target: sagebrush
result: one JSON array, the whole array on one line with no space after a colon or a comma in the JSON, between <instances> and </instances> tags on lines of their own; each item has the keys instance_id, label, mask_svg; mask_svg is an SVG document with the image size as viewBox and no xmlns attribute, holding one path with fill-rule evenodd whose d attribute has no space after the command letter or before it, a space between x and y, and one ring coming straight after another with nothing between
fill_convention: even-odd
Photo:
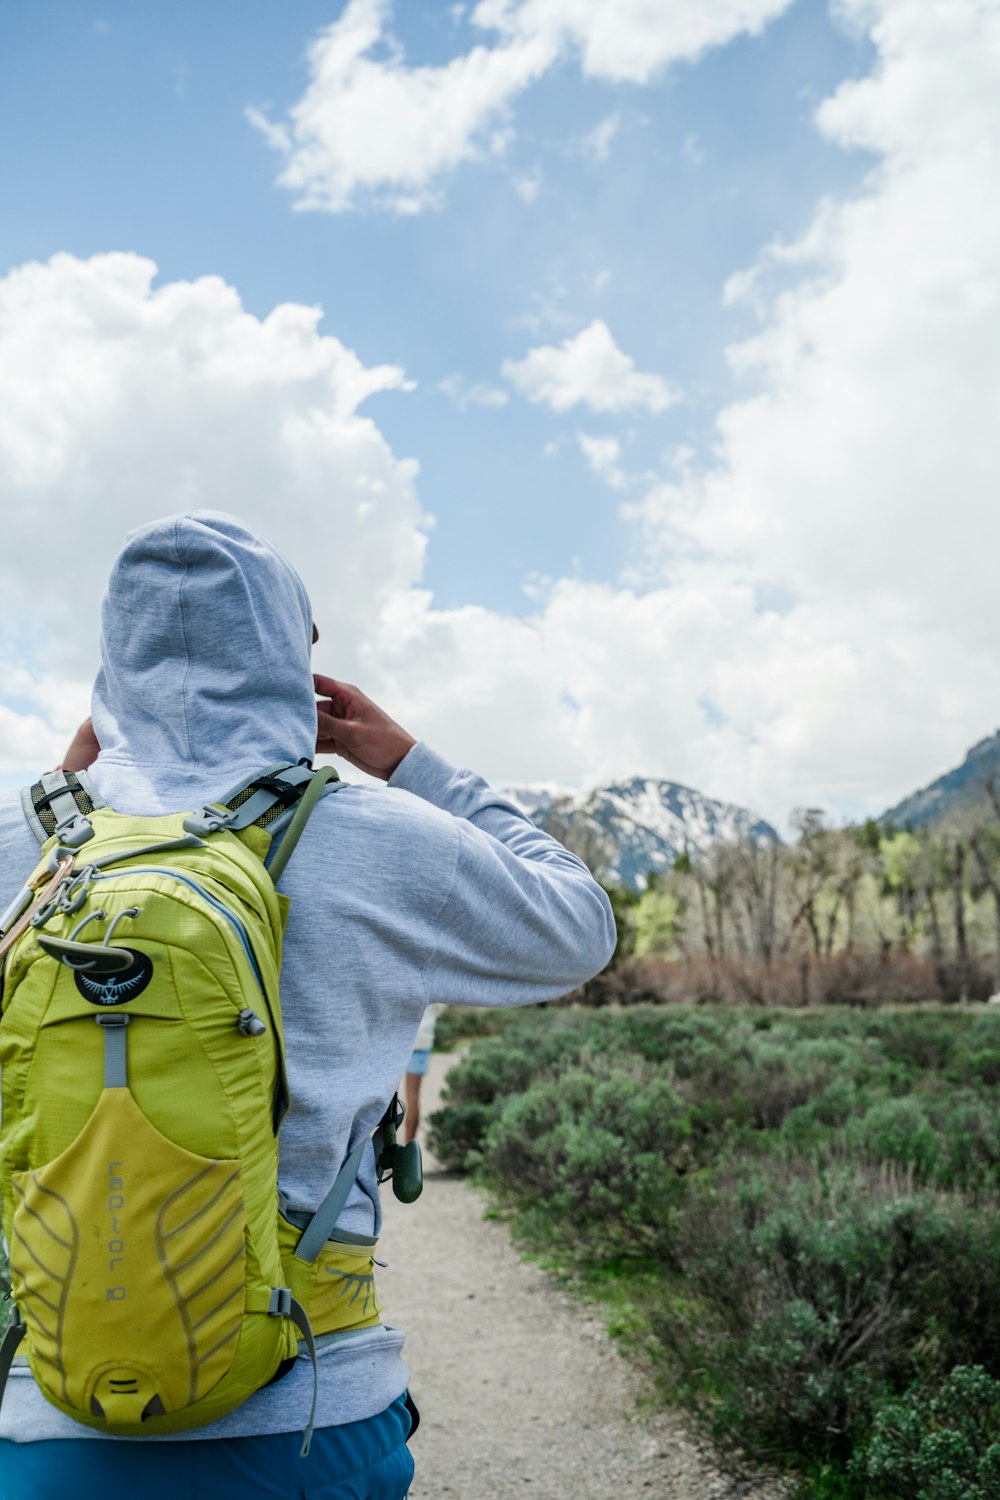
<instances>
[{"instance_id":1,"label":"sagebrush","mask_svg":"<svg viewBox=\"0 0 1000 1500\"><path fill-rule=\"evenodd\" d=\"M785 1011L637 1006L621 1012L551 1010L507 1020L501 1034L478 1042L448 1078L445 1109L432 1118L432 1146L450 1167L475 1173L507 1203L516 1232L594 1290L613 1280L617 1300L631 1277L640 1314L629 1318L665 1387L691 1405L720 1439L771 1463L840 1476L838 1494L880 1495L876 1454L888 1451L884 1413L911 1399L925 1416L959 1368L975 1368L985 1380L1000 1378L1000 1134L996 1105L1000 1017L994 1011ZM987 1464L991 1428L964 1437L976 1464Z\"/></svg>"}]
</instances>

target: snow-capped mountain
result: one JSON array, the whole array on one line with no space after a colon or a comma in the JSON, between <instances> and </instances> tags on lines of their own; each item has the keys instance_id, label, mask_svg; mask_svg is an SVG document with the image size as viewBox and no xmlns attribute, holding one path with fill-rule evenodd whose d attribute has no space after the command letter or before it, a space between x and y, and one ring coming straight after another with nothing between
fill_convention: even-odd
<instances>
[{"instance_id":1,"label":"snow-capped mountain","mask_svg":"<svg viewBox=\"0 0 1000 1500\"><path fill-rule=\"evenodd\" d=\"M606 865L600 873L608 882L642 890L649 873L668 870L680 854L702 852L714 843L748 836L757 842L781 842L775 830L749 810L708 797L695 790L667 780L639 777L577 793L549 783L508 787L505 792L540 826L567 840L589 863Z\"/></svg>"}]
</instances>

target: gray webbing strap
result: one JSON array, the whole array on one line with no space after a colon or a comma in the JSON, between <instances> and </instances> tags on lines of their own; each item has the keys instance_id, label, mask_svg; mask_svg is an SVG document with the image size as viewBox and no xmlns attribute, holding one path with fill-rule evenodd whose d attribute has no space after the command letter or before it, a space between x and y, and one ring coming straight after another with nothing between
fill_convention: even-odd
<instances>
[{"instance_id":1,"label":"gray webbing strap","mask_svg":"<svg viewBox=\"0 0 1000 1500\"><path fill-rule=\"evenodd\" d=\"M314 776L311 765L298 763L284 763L256 773L228 791L216 802L185 818L184 828L203 836L221 829L239 831L255 824L273 832L285 826L291 820L299 798Z\"/></svg>"},{"instance_id":2,"label":"gray webbing strap","mask_svg":"<svg viewBox=\"0 0 1000 1500\"><path fill-rule=\"evenodd\" d=\"M126 1013L116 1015L99 1015L94 1018L104 1031L105 1051L104 1056L105 1066L104 1085L106 1089L124 1088L128 1087L127 1078L127 1054L126 1031L130 1018Z\"/></svg>"},{"instance_id":3,"label":"gray webbing strap","mask_svg":"<svg viewBox=\"0 0 1000 1500\"><path fill-rule=\"evenodd\" d=\"M356 1180L369 1138L366 1134L344 1162L330 1190L313 1215L297 1244L294 1253L297 1259L312 1263L316 1259L334 1229Z\"/></svg>"},{"instance_id":4,"label":"gray webbing strap","mask_svg":"<svg viewBox=\"0 0 1000 1500\"><path fill-rule=\"evenodd\" d=\"M318 1370L316 1346L312 1329L305 1308L294 1298L289 1288L277 1288L272 1291L268 1314L287 1318L295 1325L306 1344L311 1361L313 1377L313 1390L311 1408L308 1423L304 1433L300 1457L305 1458L309 1455L315 1423L318 1395Z\"/></svg>"},{"instance_id":5,"label":"gray webbing strap","mask_svg":"<svg viewBox=\"0 0 1000 1500\"><path fill-rule=\"evenodd\" d=\"M283 762L268 767L256 773L230 789L218 800L226 807L232 809L237 798L243 793L273 779L290 787L294 787L311 779L312 771L308 764ZM245 806L245 802L240 804L240 809Z\"/></svg>"},{"instance_id":6,"label":"gray webbing strap","mask_svg":"<svg viewBox=\"0 0 1000 1500\"><path fill-rule=\"evenodd\" d=\"M235 809L226 823L226 827L235 831L248 827L255 823L282 800L281 792L274 787L263 786L258 789ZM292 792L311 779L312 773L309 768L296 766L284 771L274 780ZM269 830L280 822L282 814L266 824ZM230 793L221 800L226 806L235 793ZM291 818L294 808L294 803L286 809L287 818Z\"/></svg>"},{"instance_id":7,"label":"gray webbing strap","mask_svg":"<svg viewBox=\"0 0 1000 1500\"><path fill-rule=\"evenodd\" d=\"M40 809L47 807L57 840L61 844L70 848L77 848L93 836L93 829L75 794L75 788L82 793L81 801L86 805L87 798L92 804L91 810L105 805L97 794L89 777L82 773L67 773L61 770L46 773L32 786L24 788L21 793L22 807L30 827L41 844L51 836L51 830L46 829L39 816Z\"/></svg>"},{"instance_id":8,"label":"gray webbing strap","mask_svg":"<svg viewBox=\"0 0 1000 1500\"><path fill-rule=\"evenodd\" d=\"M18 1309L15 1307L12 1318L0 1346L0 1405L1 1405L11 1367L17 1350L26 1330Z\"/></svg>"}]
</instances>

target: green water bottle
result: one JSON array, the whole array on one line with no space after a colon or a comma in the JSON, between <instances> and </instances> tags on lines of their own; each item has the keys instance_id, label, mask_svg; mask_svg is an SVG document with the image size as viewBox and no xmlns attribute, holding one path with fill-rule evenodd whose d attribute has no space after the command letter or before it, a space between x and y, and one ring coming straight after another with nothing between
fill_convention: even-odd
<instances>
[{"instance_id":1,"label":"green water bottle","mask_svg":"<svg viewBox=\"0 0 1000 1500\"><path fill-rule=\"evenodd\" d=\"M423 1185L421 1152L419 1144L415 1139L404 1145L395 1147L393 1154L392 1172L393 1192L396 1198L403 1203L413 1203L421 1194Z\"/></svg>"}]
</instances>

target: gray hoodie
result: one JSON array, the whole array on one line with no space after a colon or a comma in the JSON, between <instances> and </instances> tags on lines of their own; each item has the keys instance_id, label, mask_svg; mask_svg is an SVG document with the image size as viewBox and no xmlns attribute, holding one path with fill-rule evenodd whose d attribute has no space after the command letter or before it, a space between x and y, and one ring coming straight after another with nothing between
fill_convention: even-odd
<instances>
[{"instance_id":1,"label":"gray hoodie","mask_svg":"<svg viewBox=\"0 0 1000 1500\"><path fill-rule=\"evenodd\" d=\"M292 1105L280 1135L280 1183L293 1209L315 1209L350 1149L375 1127L405 1068L424 1009L430 1001L513 1007L554 998L587 979L605 965L615 944L609 901L582 864L470 771L455 770L421 743L404 758L386 789L348 785L320 802L279 884L291 900L281 984ZM126 814L151 815L196 808L269 764L314 755L316 712L310 665L312 608L299 578L272 546L230 515L198 511L152 523L130 534L112 571L102 613L101 666L93 693L93 719L102 751L90 773L107 803ZM407 1386L402 1332L389 1324L330 1340L321 1352L318 1426L361 1420L386 1408ZM286 1379L259 1392L232 1415L183 1436L206 1438L290 1431L305 1425L313 1377L304 1356ZM100 1436L59 1413L42 1398L26 1366L15 1365L0 1415L0 1437L23 1441ZM38 856L16 795L0 797L0 911L7 905ZM370 1235L380 1231L381 1212L370 1147L339 1227Z\"/></svg>"}]
</instances>

